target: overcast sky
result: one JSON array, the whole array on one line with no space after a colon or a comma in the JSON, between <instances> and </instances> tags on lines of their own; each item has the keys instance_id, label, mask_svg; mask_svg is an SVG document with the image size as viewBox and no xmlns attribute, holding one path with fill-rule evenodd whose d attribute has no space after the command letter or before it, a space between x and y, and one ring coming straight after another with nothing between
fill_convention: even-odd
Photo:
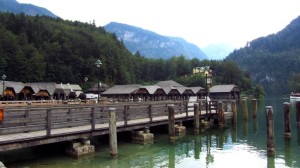
<instances>
[{"instance_id":1,"label":"overcast sky","mask_svg":"<svg viewBox=\"0 0 300 168\"><path fill-rule=\"evenodd\" d=\"M157 33L162 35L180 37L202 48L210 44L225 43L232 45L237 48L244 47L247 42L262 36L278 32L291 22L294 19L300 15L300 0L16 0L21 3L29 3L46 8L63 19L72 20L76 20L84 22L92 22L94 19L98 26L103 26L111 22L119 22L143 28Z\"/></svg>"}]
</instances>

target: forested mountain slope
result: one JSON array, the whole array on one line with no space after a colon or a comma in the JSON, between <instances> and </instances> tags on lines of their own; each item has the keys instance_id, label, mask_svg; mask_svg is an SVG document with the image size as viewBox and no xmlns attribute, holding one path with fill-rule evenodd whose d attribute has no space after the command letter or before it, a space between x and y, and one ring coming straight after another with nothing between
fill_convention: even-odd
<instances>
[{"instance_id":1,"label":"forested mountain slope","mask_svg":"<svg viewBox=\"0 0 300 168\"><path fill-rule=\"evenodd\" d=\"M236 50L229 55L225 60L229 61L235 61L239 64L241 68L247 71L250 75L254 83L260 84L264 86L265 90L269 93L278 94L286 94L294 89L291 86L291 81L294 75L300 73L300 16L294 20L282 30L280 32L256 39L248 43L246 47Z\"/></svg>"},{"instance_id":2,"label":"forested mountain slope","mask_svg":"<svg viewBox=\"0 0 300 168\"><path fill-rule=\"evenodd\" d=\"M214 84L235 84L241 87L241 89L250 91L252 86L248 76L238 68L237 64L231 62L200 60L195 58L190 60L182 56L175 56L168 59L160 59L146 58L137 53L133 55L115 35L107 32L103 27L97 27L92 24L78 22L66 21L59 18L54 18L43 16L27 16L24 14L0 13L0 74L6 74L8 81L36 82L76 83L81 85L84 89L95 84L99 80L109 85L120 84L147 84L169 79L177 81L186 86L200 86L205 87L205 77L200 75L196 76L192 76L192 68L200 66L210 66L214 68ZM96 67L95 63L99 58L102 64L99 70ZM84 81L84 77L88 77L88 82Z\"/></svg>"}]
</instances>

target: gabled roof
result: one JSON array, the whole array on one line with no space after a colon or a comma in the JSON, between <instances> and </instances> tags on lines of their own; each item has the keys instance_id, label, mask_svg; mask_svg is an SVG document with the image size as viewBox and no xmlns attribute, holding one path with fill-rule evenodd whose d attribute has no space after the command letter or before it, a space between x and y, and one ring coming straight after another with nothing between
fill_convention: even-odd
<instances>
[{"instance_id":1,"label":"gabled roof","mask_svg":"<svg viewBox=\"0 0 300 168\"><path fill-rule=\"evenodd\" d=\"M210 88L209 91L211 93L227 93L232 91L236 88L239 88L235 85L232 84L228 85L216 85Z\"/></svg>"},{"instance_id":2,"label":"gabled roof","mask_svg":"<svg viewBox=\"0 0 300 168\"><path fill-rule=\"evenodd\" d=\"M40 90L44 90L48 91L50 95L53 95L57 87L56 83L52 82L42 82L38 83L27 83L24 85L29 86L33 89L34 93L38 93Z\"/></svg>"},{"instance_id":3,"label":"gabled roof","mask_svg":"<svg viewBox=\"0 0 300 168\"><path fill-rule=\"evenodd\" d=\"M150 86L142 86L142 88L145 88L149 93L150 94L154 94L158 89L162 89L164 91L162 88L162 87L156 85L152 85Z\"/></svg>"},{"instance_id":4,"label":"gabled roof","mask_svg":"<svg viewBox=\"0 0 300 168\"><path fill-rule=\"evenodd\" d=\"M156 84L157 86L164 87L173 87L171 86L176 87L182 87L184 86L172 80L167 80L169 81L161 81Z\"/></svg>"},{"instance_id":5,"label":"gabled roof","mask_svg":"<svg viewBox=\"0 0 300 168\"><path fill-rule=\"evenodd\" d=\"M4 86L5 88L9 87L13 88L16 93L20 93L21 91L25 86L25 84L21 82L7 81L4 82ZM3 88L2 89L3 91Z\"/></svg>"},{"instance_id":6,"label":"gabled roof","mask_svg":"<svg viewBox=\"0 0 300 168\"><path fill-rule=\"evenodd\" d=\"M203 90L204 92L205 90L205 88L199 87L188 87L194 92L192 93L196 94Z\"/></svg>"},{"instance_id":7,"label":"gabled roof","mask_svg":"<svg viewBox=\"0 0 300 168\"><path fill-rule=\"evenodd\" d=\"M193 91L189 88L184 86L177 86L173 88L177 89L180 94L184 94L186 92L191 92Z\"/></svg>"},{"instance_id":8,"label":"gabled roof","mask_svg":"<svg viewBox=\"0 0 300 168\"><path fill-rule=\"evenodd\" d=\"M112 94L132 94L136 92L141 86L139 85L116 85L112 87L106 91L101 94L107 95Z\"/></svg>"},{"instance_id":9,"label":"gabled roof","mask_svg":"<svg viewBox=\"0 0 300 168\"><path fill-rule=\"evenodd\" d=\"M161 81L156 84L158 86L162 87L165 93L168 94L174 89L176 89L179 93L180 91L180 94L184 92L185 90L184 88L186 87L172 80L167 80L169 81Z\"/></svg>"}]
</instances>

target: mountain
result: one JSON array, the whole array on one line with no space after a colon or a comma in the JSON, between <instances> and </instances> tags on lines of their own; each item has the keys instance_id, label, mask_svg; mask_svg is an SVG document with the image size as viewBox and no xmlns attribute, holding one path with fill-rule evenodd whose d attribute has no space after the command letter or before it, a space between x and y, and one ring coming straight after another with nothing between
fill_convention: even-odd
<instances>
[{"instance_id":1,"label":"mountain","mask_svg":"<svg viewBox=\"0 0 300 168\"><path fill-rule=\"evenodd\" d=\"M286 94L293 91L290 85L292 79L295 74L300 74L300 16L294 20L282 30L275 34L271 34L265 37L261 37L254 40L248 43L246 47L234 51L224 60L230 61L234 61L238 63L240 67L248 72L252 79L254 83L262 85L265 89L267 93L280 94Z\"/></svg>"},{"instance_id":2,"label":"mountain","mask_svg":"<svg viewBox=\"0 0 300 168\"><path fill-rule=\"evenodd\" d=\"M174 37L169 37L160 35L153 32L129 25L113 22L112 22L103 27L109 32L115 33L118 39L122 41L128 49L130 51L133 53L139 52L142 56L153 58L162 58L167 59L173 56L183 55L188 59L197 58L201 60L207 58L203 51L193 44L189 43L182 38Z\"/></svg>"},{"instance_id":3,"label":"mountain","mask_svg":"<svg viewBox=\"0 0 300 168\"><path fill-rule=\"evenodd\" d=\"M15 0L0 0L0 11L3 12L11 12L16 14L20 13L24 13L27 15L33 16L40 15L44 15L52 17L57 18L57 16L48 10L44 8L36 6L29 4L24 4L20 3Z\"/></svg>"},{"instance_id":4,"label":"mountain","mask_svg":"<svg viewBox=\"0 0 300 168\"><path fill-rule=\"evenodd\" d=\"M230 54L228 53L231 53L234 49L234 47L228 44L222 43L218 43L220 44L212 44L207 46L203 48L202 47L203 52L207 55L209 59L214 60L222 60Z\"/></svg>"}]
</instances>

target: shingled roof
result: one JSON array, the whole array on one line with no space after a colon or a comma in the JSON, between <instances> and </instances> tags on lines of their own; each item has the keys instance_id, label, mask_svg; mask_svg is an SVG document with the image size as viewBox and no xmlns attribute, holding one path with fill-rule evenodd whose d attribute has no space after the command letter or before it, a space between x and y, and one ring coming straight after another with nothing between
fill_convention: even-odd
<instances>
[{"instance_id":1,"label":"shingled roof","mask_svg":"<svg viewBox=\"0 0 300 168\"><path fill-rule=\"evenodd\" d=\"M49 91L47 92L51 95L53 95L56 90L57 86L57 84L53 82L42 82L38 83L27 83L24 85L29 86L33 89L34 93L38 93L40 90L44 90ZM60 89L62 89L61 87Z\"/></svg>"},{"instance_id":2,"label":"shingled roof","mask_svg":"<svg viewBox=\"0 0 300 168\"><path fill-rule=\"evenodd\" d=\"M205 93L205 88L201 87L189 87L193 92L195 94L199 93L200 91L204 91Z\"/></svg>"},{"instance_id":3,"label":"shingled roof","mask_svg":"<svg viewBox=\"0 0 300 168\"><path fill-rule=\"evenodd\" d=\"M9 87L13 88L16 93L20 93L23 88L25 87L24 83L20 82L9 81L5 81L4 83L4 87L6 88Z\"/></svg>"},{"instance_id":4,"label":"shingled roof","mask_svg":"<svg viewBox=\"0 0 300 168\"><path fill-rule=\"evenodd\" d=\"M133 84L134 85L116 85L112 87L106 91L101 94L105 95L116 94L114 95L121 94L119 95L124 94L134 94L140 87L141 89L141 85L137 85Z\"/></svg>"},{"instance_id":5,"label":"shingled roof","mask_svg":"<svg viewBox=\"0 0 300 168\"><path fill-rule=\"evenodd\" d=\"M234 89L238 89L239 88L235 85L231 84L229 85L216 85L210 88L209 91L211 93L227 93L233 91Z\"/></svg>"},{"instance_id":6,"label":"shingled roof","mask_svg":"<svg viewBox=\"0 0 300 168\"><path fill-rule=\"evenodd\" d=\"M184 87L184 86L172 80L167 80L169 81L161 81L156 84L157 86L164 87L173 87L171 86L176 87Z\"/></svg>"},{"instance_id":7,"label":"shingled roof","mask_svg":"<svg viewBox=\"0 0 300 168\"><path fill-rule=\"evenodd\" d=\"M148 86L142 86L142 88L145 88L149 93L150 94L154 94L158 89L162 89L163 92L164 90L163 91L162 87L155 85L152 85Z\"/></svg>"}]
</instances>

